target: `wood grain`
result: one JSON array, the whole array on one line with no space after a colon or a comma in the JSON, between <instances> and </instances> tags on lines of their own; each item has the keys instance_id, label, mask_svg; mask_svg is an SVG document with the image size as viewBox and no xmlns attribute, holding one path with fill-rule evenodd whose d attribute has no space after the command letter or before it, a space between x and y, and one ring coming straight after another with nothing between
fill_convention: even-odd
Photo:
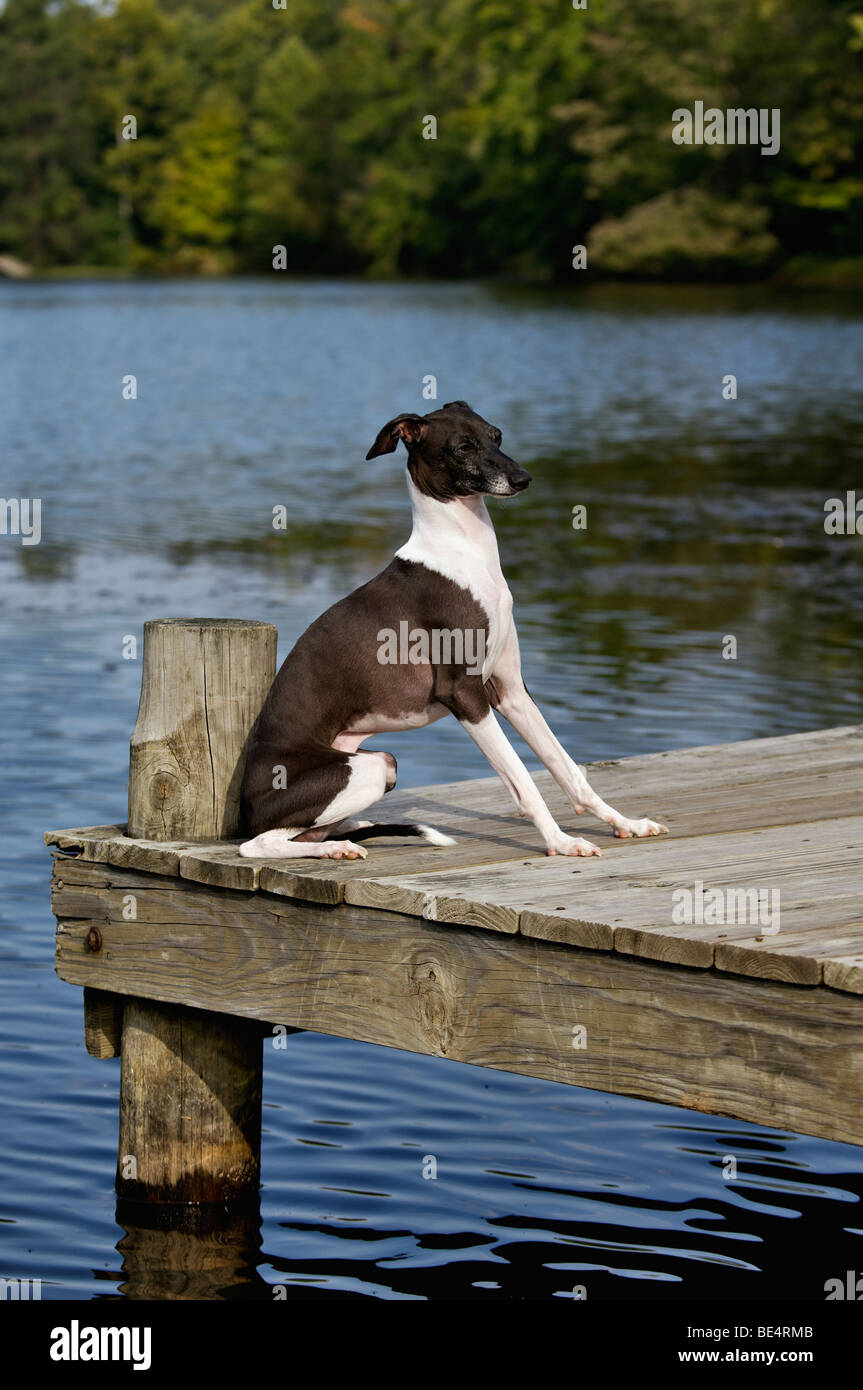
<instances>
[{"instance_id":1,"label":"wood grain","mask_svg":"<svg viewBox=\"0 0 863 1390\"><path fill-rule=\"evenodd\" d=\"M257 1191L260 1169L262 1050L261 1029L244 1018L155 1003L145 998L126 999L123 1021L117 1190L121 1198L152 1202L225 1203Z\"/></svg>"},{"instance_id":2,"label":"wood grain","mask_svg":"<svg viewBox=\"0 0 863 1390\"><path fill-rule=\"evenodd\" d=\"M48 843L80 851L79 859L176 876L215 888L416 916L595 950L613 951L669 964L809 984L824 982L850 993L862 992L863 906L857 907L857 886L863 876L863 730L851 727L708 748L687 749L595 765L587 771L604 796L628 811L650 810L671 822L675 834L656 840L616 840L606 826L578 825L603 848L603 859L546 858L533 828L513 815L507 796L496 778L390 793L382 810L386 818L426 820L459 837L454 847L368 842L369 858L357 861L249 860L239 857L237 840L147 842L118 833L119 826L48 833ZM699 880L709 888L778 890L781 903L781 932L762 941L750 924L679 923L673 920L674 894ZM545 773L536 779L559 818L568 823L562 796Z\"/></svg>"},{"instance_id":3,"label":"wood grain","mask_svg":"<svg viewBox=\"0 0 863 1390\"><path fill-rule=\"evenodd\" d=\"M96 909L103 947L95 954L85 948L91 918L60 918L57 940L57 970L62 979L89 987L342 1036L616 1093L628 1094L852 1143L863 1143L863 999L820 985L810 989L661 964L497 932L454 926L347 905L329 907L114 869L101 864L57 865L87 881L64 883L57 893L88 892L77 908ZM122 898L131 887L140 907L135 921L122 919Z\"/></svg>"},{"instance_id":4,"label":"wood grain","mask_svg":"<svg viewBox=\"0 0 863 1390\"><path fill-rule=\"evenodd\" d=\"M276 630L271 624L233 620L192 620L170 619L145 622L140 708L131 741L128 829L129 838L159 841L204 841L229 837L237 831L240 787L248 737L275 675Z\"/></svg>"},{"instance_id":5,"label":"wood grain","mask_svg":"<svg viewBox=\"0 0 863 1390\"><path fill-rule=\"evenodd\" d=\"M84 988L84 1028L86 1049L89 1055L102 1059L110 1059L120 1056L123 1012L123 997L90 988Z\"/></svg>"}]
</instances>

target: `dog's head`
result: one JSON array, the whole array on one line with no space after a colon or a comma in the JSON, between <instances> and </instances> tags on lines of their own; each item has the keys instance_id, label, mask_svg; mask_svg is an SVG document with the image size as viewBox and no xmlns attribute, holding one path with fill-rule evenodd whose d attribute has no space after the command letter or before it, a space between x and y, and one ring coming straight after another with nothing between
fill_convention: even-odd
<instances>
[{"instance_id":1,"label":"dog's head","mask_svg":"<svg viewBox=\"0 0 863 1390\"><path fill-rule=\"evenodd\" d=\"M401 439L408 451L408 468L415 485L426 495L441 501L477 494L511 496L525 489L531 481L530 475L500 449L501 431L476 414L466 402L456 400L426 415L404 414L397 416L382 428L366 457L370 459L394 451Z\"/></svg>"}]
</instances>

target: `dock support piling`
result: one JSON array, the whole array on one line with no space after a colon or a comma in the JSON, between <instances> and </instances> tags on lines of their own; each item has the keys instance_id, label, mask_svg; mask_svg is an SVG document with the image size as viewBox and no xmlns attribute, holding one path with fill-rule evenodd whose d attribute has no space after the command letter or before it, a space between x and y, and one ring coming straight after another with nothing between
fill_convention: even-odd
<instances>
[{"instance_id":1,"label":"dock support piling","mask_svg":"<svg viewBox=\"0 0 863 1390\"><path fill-rule=\"evenodd\" d=\"M123 996L92 988L84 987L84 1022L85 1044L88 1054L99 1059L108 1059L120 1056L121 1050L123 1006Z\"/></svg>"},{"instance_id":2,"label":"dock support piling","mask_svg":"<svg viewBox=\"0 0 863 1390\"><path fill-rule=\"evenodd\" d=\"M116 1188L120 1197L140 1201L202 1203L227 1202L254 1194L259 1184L262 1070L262 1032L260 1023L228 1015L136 998L126 998L123 1017L119 1145Z\"/></svg>"}]
</instances>

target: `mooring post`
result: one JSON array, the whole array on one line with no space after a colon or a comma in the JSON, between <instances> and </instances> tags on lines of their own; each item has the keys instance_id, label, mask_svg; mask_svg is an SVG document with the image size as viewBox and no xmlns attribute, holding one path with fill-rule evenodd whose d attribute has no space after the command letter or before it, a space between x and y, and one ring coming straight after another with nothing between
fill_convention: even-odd
<instances>
[{"instance_id":1,"label":"mooring post","mask_svg":"<svg viewBox=\"0 0 863 1390\"><path fill-rule=\"evenodd\" d=\"M142 1201L207 1203L231 1201L254 1192L259 1182L262 1063L261 1026L229 1015L127 997L122 1013L121 1084L117 1190L121 1197ZM131 744L128 837L188 843L228 838L237 832L240 788L248 736L275 675L276 629L270 624L237 620L173 619L145 623L141 700Z\"/></svg>"},{"instance_id":2,"label":"mooring post","mask_svg":"<svg viewBox=\"0 0 863 1390\"><path fill-rule=\"evenodd\" d=\"M128 836L147 840L199 842L230 838L238 830L239 796L248 736L275 676L277 630L272 624L242 620L170 619L145 622L140 708L131 741Z\"/></svg>"}]
</instances>

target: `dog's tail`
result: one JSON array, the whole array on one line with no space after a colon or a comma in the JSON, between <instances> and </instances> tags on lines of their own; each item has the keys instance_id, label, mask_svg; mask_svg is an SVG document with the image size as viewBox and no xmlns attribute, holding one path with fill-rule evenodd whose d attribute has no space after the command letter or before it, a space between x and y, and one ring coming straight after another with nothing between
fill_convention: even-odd
<instances>
[{"instance_id":1,"label":"dog's tail","mask_svg":"<svg viewBox=\"0 0 863 1390\"><path fill-rule=\"evenodd\" d=\"M438 846L448 846L458 843L455 839L427 825L418 823L391 823L387 824L369 824L356 829L345 829L352 843L378 837L416 837Z\"/></svg>"}]
</instances>

